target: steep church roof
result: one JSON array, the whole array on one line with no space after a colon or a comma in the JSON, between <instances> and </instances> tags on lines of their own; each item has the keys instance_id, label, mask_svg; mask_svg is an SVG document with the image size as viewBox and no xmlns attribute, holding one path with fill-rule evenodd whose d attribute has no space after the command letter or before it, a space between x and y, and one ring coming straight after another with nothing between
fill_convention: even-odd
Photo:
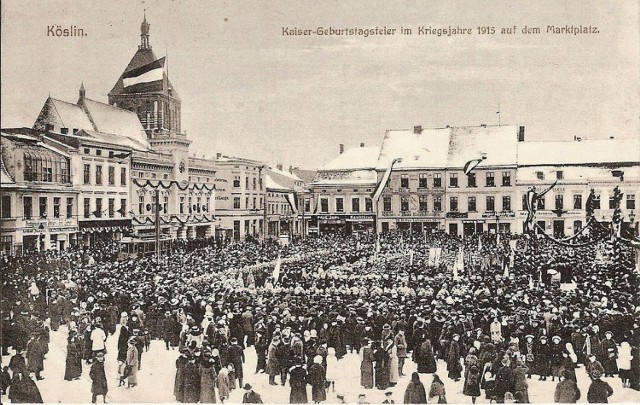
<instances>
[{"instance_id":1,"label":"steep church roof","mask_svg":"<svg viewBox=\"0 0 640 405\"><path fill-rule=\"evenodd\" d=\"M146 15L141 27L141 44L136 52L111 90L108 94L109 97L124 94L136 94L123 86L123 76L129 72L154 62L158 59L149 44L149 30L150 24L146 22ZM146 92L144 93L154 92L168 94L173 98L180 99L169 79L166 71L164 71L162 83L160 87L155 85L140 89L140 87L135 88L136 92Z\"/></svg>"}]
</instances>

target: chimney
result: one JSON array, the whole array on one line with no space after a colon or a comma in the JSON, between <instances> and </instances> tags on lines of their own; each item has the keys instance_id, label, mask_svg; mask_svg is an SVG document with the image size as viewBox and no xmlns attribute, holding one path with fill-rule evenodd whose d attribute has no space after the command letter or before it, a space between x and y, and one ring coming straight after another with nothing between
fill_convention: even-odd
<instances>
[{"instance_id":1,"label":"chimney","mask_svg":"<svg viewBox=\"0 0 640 405\"><path fill-rule=\"evenodd\" d=\"M283 165L281 164L277 164L276 166L279 171L282 171L283 169Z\"/></svg>"},{"instance_id":2,"label":"chimney","mask_svg":"<svg viewBox=\"0 0 640 405\"><path fill-rule=\"evenodd\" d=\"M222 157L222 153L218 152L217 154L216 152L216 159L220 159Z\"/></svg>"},{"instance_id":3,"label":"chimney","mask_svg":"<svg viewBox=\"0 0 640 405\"><path fill-rule=\"evenodd\" d=\"M574 138L574 140L580 142L582 139L582 137L575 135Z\"/></svg>"},{"instance_id":4,"label":"chimney","mask_svg":"<svg viewBox=\"0 0 640 405\"><path fill-rule=\"evenodd\" d=\"M482 128L486 128L488 126L486 124L482 124L480 125Z\"/></svg>"},{"instance_id":5,"label":"chimney","mask_svg":"<svg viewBox=\"0 0 640 405\"><path fill-rule=\"evenodd\" d=\"M447 124L446 127L447 128L451 128L451 126Z\"/></svg>"},{"instance_id":6,"label":"chimney","mask_svg":"<svg viewBox=\"0 0 640 405\"><path fill-rule=\"evenodd\" d=\"M339 147L339 153L342 154L344 153L344 144L340 144Z\"/></svg>"},{"instance_id":7,"label":"chimney","mask_svg":"<svg viewBox=\"0 0 640 405\"><path fill-rule=\"evenodd\" d=\"M293 166L290 165L289 168L289 173L292 173L293 171Z\"/></svg>"},{"instance_id":8,"label":"chimney","mask_svg":"<svg viewBox=\"0 0 640 405\"><path fill-rule=\"evenodd\" d=\"M525 127L523 126L519 126L518 138L518 142L524 142L525 140Z\"/></svg>"},{"instance_id":9,"label":"chimney","mask_svg":"<svg viewBox=\"0 0 640 405\"><path fill-rule=\"evenodd\" d=\"M361 142L360 145L360 147L365 147L365 143L363 142Z\"/></svg>"},{"instance_id":10,"label":"chimney","mask_svg":"<svg viewBox=\"0 0 640 405\"><path fill-rule=\"evenodd\" d=\"M80 104L83 99L85 98L86 93L83 82L81 85L79 91L79 98L77 104Z\"/></svg>"},{"instance_id":11,"label":"chimney","mask_svg":"<svg viewBox=\"0 0 640 405\"><path fill-rule=\"evenodd\" d=\"M421 134L423 129L421 125L416 125L418 126L414 126L414 134Z\"/></svg>"},{"instance_id":12,"label":"chimney","mask_svg":"<svg viewBox=\"0 0 640 405\"><path fill-rule=\"evenodd\" d=\"M610 136L609 140L610 139L612 140L616 138L614 136Z\"/></svg>"}]
</instances>

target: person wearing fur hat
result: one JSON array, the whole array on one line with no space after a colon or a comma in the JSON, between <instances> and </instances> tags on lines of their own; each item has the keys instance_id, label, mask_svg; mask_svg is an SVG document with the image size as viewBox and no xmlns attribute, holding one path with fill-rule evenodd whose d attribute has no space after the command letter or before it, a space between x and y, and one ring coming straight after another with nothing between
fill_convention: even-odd
<instances>
[{"instance_id":1,"label":"person wearing fur hat","mask_svg":"<svg viewBox=\"0 0 640 405\"><path fill-rule=\"evenodd\" d=\"M587 399L589 403L608 403L608 399L613 393L613 389L608 383L601 380L602 374L599 370L593 370L590 374L592 381L587 394Z\"/></svg>"},{"instance_id":2,"label":"person wearing fur hat","mask_svg":"<svg viewBox=\"0 0 640 405\"><path fill-rule=\"evenodd\" d=\"M307 372L302 363L298 361L294 366L290 368L289 372L290 376L290 385L291 389L290 394L289 403L307 403L308 399L306 385L307 387Z\"/></svg>"},{"instance_id":3,"label":"person wearing fur hat","mask_svg":"<svg viewBox=\"0 0 640 405\"><path fill-rule=\"evenodd\" d=\"M453 335L452 340L449 347L447 358L447 363L448 377L456 382L460 380L461 378L462 367L461 362L461 355L462 357L459 341L460 336L457 333Z\"/></svg>"},{"instance_id":4,"label":"person wearing fur hat","mask_svg":"<svg viewBox=\"0 0 640 405\"><path fill-rule=\"evenodd\" d=\"M497 370L495 378L495 384L494 393L499 403L504 402L505 393L508 392L514 393L515 389L515 376L513 371L510 365L509 359L505 357L501 361L502 366Z\"/></svg>"},{"instance_id":5,"label":"person wearing fur hat","mask_svg":"<svg viewBox=\"0 0 640 405\"><path fill-rule=\"evenodd\" d=\"M575 380L568 377L570 377L567 371L568 370L563 370L563 375L564 379L557 384L554 395L554 401L557 403L576 403L580 399L581 395L580 389L579 389Z\"/></svg>"}]
</instances>

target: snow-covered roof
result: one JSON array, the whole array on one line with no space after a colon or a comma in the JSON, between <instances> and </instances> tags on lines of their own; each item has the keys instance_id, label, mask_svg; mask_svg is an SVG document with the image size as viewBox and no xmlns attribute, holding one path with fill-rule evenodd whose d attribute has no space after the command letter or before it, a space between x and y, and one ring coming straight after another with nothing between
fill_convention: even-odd
<instances>
[{"instance_id":1,"label":"snow-covered roof","mask_svg":"<svg viewBox=\"0 0 640 405\"><path fill-rule=\"evenodd\" d=\"M150 150L149 146L146 142L143 143L136 139L127 136L88 130L82 130L87 136L97 141L109 144L124 146L136 150L141 151L145 151Z\"/></svg>"},{"instance_id":2,"label":"snow-covered roof","mask_svg":"<svg viewBox=\"0 0 640 405\"><path fill-rule=\"evenodd\" d=\"M616 139L608 139L550 142L518 142L518 162L519 166L556 164L560 165L577 164L630 163L640 163L640 140L636 138Z\"/></svg>"},{"instance_id":3,"label":"snow-covered roof","mask_svg":"<svg viewBox=\"0 0 640 405\"><path fill-rule=\"evenodd\" d=\"M71 103L49 97L46 101L42 111L48 111L48 121L58 123L60 127L82 129L95 129L89 118L81 106Z\"/></svg>"},{"instance_id":4,"label":"snow-covered roof","mask_svg":"<svg viewBox=\"0 0 640 405\"><path fill-rule=\"evenodd\" d=\"M310 185L314 186L345 185L377 185L377 172L373 169L369 169L367 170L358 170L336 171L319 171Z\"/></svg>"},{"instance_id":5,"label":"snow-covered roof","mask_svg":"<svg viewBox=\"0 0 640 405\"><path fill-rule=\"evenodd\" d=\"M292 190L286 187L281 185L274 180L269 174L265 174L265 183L267 191L274 191L291 192Z\"/></svg>"},{"instance_id":6,"label":"snow-covered roof","mask_svg":"<svg viewBox=\"0 0 640 405\"><path fill-rule=\"evenodd\" d=\"M285 170L281 170L276 167L269 167L269 169L268 170L279 175L284 176L294 181L303 181L295 174Z\"/></svg>"},{"instance_id":7,"label":"snow-covered roof","mask_svg":"<svg viewBox=\"0 0 640 405\"><path fill-rule=\"evenodd\" d=\"M594 166L578 166L570 165L566 166L550 165L544 166L527 166L519 167L516 173L517 184L551 184L557 177L557 171L562 170L562 179L559 184L575 183L580 184L589 182L610 181L617 182L619 180L613 176L613 171L618 170L623 171L625 181L635 179L640 179L640 166L636 165L630 167L622 165L618 166L612 164L610 167ZM543 179L538 178L541 174Z\"/></svg>"},{"instance_id":8,"label":"snow-covered roof","mask_svg":"<svg viewBox=\"0 0 640 405\"><path fill-rule=\"evenodd\" d=\"M517 161L517 144L518 126L476 126L472 127L457 127L426 129L415 131L411 129L386 131L377 165L378 170L386 170L393 159L398 158L403 159L394 165L394 169L437 168L462 168L466 162L485 156L484 166L496 166L515 165Z\"/></svg>"},{"instance_id":9,"label":"snow-covered roof","mask_svg":"<svg viewBox=\"0 0 640 405\"><path fill-rule=\"evenodd\" d=\"M128 137L142 144L147 144L147 139L146 134L136 114L130 111L89 99L83 98L82 102L94 124L94 129L103 133L120 135Z\"/></svg>"},{"instance_id":10,"label":"snow-covered roof","mask_svg":"<svg viewBox=\"0 0 640 405\"><path fill-rule=\"evenodd\" d=\"M380 147L355 147L347 150L320 168L319 171L336 171L349 170L372 169L376 167L377 162L380 151Z\"/></svg>"}]
</instances>

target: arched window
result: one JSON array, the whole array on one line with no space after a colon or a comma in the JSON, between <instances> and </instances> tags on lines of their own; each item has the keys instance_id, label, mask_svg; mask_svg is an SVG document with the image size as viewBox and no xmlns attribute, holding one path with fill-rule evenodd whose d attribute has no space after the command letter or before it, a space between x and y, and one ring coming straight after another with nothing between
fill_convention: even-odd
<instances>
[{"instance_id":1,"label":"arched window","mask_svg":"<svg viewBox=\"0 0 640 405\"><path fill-rule=\"evenodd\" d=\"M27 181L34 181L36 180L34 174L34 163L32 155L27 151L25 151L24 154L24 180Z\"/></svg>"}]
</instances>

